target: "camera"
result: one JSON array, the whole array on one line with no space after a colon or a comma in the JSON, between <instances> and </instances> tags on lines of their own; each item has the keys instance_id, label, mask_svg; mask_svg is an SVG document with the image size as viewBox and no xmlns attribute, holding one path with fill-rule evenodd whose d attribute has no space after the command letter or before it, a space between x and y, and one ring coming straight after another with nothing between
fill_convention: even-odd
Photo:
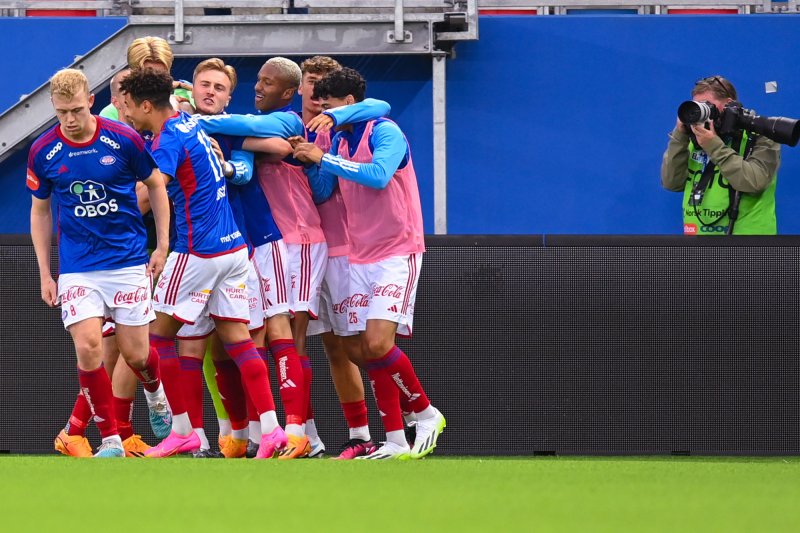
<instances>
[{"instance_id":1,"label":"camera","mask_svg":"<svg viewBox=\"0 0 800 533\"><path fill-rule=\"evenodd\" d=\"M690 125L714 121L715 128L720 136L729 135L738 130L745 130L762 135L778 143L795 147L800 140L800 120L783 117L765 117L757 115L753 110L744 108L740 102L734 101L727 103L722 113L710 102L685 101L678 107L678 118L683 124Z\"/></svg>"}]
</instances>

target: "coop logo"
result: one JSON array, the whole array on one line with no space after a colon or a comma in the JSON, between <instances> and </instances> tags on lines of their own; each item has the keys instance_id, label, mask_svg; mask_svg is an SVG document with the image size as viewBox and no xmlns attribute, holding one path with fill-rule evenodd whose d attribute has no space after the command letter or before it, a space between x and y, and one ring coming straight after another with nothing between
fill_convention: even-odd
<instances>
[{"instance_id":1,"label":"coop logo","mask_svg":"<svg viewBox=\"0 0 800 533\"><path fill-rule=\"evenodd\" d=\"M59 141L51 150L46 156L45 158L48 162L49 161L61 150L63 146L62 142Z\"/></svg>"},{"instance_id":2,"label":"coop logo","mask_svg":"<svg viewBox=\"0 0 800 533\"><path fill-rule=\"evenodd\" d=\"M726 226L702 226L699 230L703 233L723 233L727 232L728 227Z\"/></svg>"},{"instance_id":3,"label":"coop logo","mask_svg":"<svg viewBox=\"0 0 800 533\"><path fill-rule=\"evenodd\" d=\"M121 146L120 144L104 135L101 135L99 139L100 141L116 150L120 150Z\"/></svg>"},{"instance_id":4,"label":"coop logo","mask_svg":"<svg viewBox=\"0 0 800 533\"><path fill-rule=\"evenodd\" d=\"M89 180L82 182L73 182L70 186L70 191L78 197L82 205L75 206L74 213L76 217L85 218L83 217L93 218L99 216L104 216L111 212L118 212L118 206L115 198L105 202L107 197L106 190L102 184Z\"/></svg>"}]
</instances>

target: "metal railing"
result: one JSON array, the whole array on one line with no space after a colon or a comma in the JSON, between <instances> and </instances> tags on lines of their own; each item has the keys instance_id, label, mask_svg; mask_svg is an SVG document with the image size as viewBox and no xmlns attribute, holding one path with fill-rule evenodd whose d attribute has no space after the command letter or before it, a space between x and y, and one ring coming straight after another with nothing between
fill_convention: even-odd
<instances>
[{"instance_id":1,"label":"metal railing","mask_svg":"<svg viewBox=\"0 0 800 533\"><path fill-rule=\"evenodd\" d=\"M121 15L125 16L170 15L180 17L195 12L202 17L205 10L229 10L232 17L262 14L289 14L296 10L302 10L309 15L339 15L351 13L361 14L368 13L394 14L395 18L401 21L410 14L416 13L458 11L467 8L468 0L114 0L0 0L0 16L25 16L28 10L62 11L93 11L100 15ZM542 15L552 14L557 15L584 9L633 9L642 14L666 14L672 9L735 9L740 13L798 13L797 0L778 2L767 0L676 0L653 1L632 0L478 0L477 9L505 10L530 10Z\"/></svg>"}]
</instances>

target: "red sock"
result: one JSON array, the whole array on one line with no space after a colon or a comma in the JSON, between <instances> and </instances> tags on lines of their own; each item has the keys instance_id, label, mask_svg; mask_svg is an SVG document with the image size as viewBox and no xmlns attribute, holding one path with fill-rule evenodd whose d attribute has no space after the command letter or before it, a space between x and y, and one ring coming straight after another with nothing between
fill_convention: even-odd
<instances>
[{"instance_id":1,"label":"red sock","mask_svg":"<svg viewBox=\"0 0 800 533\"><path fill-rule=\"evenodd\" d=\"M258 414L276 410L269 382L268 372L265 363L261 358L253 341L249 338L241 342L233 344L224 344L225 350L239 368L245 388Z\"/></svg>"},{"instance_id":2,"label":"red sock","mask_svg":"<svg viewBox=\"0 0 800 533\"><path fill-rule=\"evenodd\" d=\"M383 422L384 428L387 432L392 431L403 430L404 424L396 385L389 374L377 364L380 360L367 362L367 372L376 402Z\"/></svg>"},{"instance_id":3,"label":"red sock","mask_svg":"<svg viewBox=\"0 0 800 533\"><path fill-rule=\"evenodd\" d=\"M385 356L377 360L370 361L369 365L375 365L384 370L391 378L400 392L400 397L405 397L401 402L401 406L405 403L403 410L407 409L416 413L421 411L428 407L430 403L418 379L411 363L407 356L395 345Z\"/></svg>"},{"instance_id":4,"label":"red sock","mask_svg":"<svg viewBox=\"0 0 800 533\"><path fill-rule=\"evenodd\" d=\"M308 356L299 356L303 372L305 395L305 410L306 420L312 419L314 418L311 400L311 385L313 377L311 364Z\"/></svg>"},{"instance_id":5,"label":"red sock","mask_svg":"<svg viewBox=\"0 0 800 533\"><path fill-rule=\"evenodd\" d=\"M368 415L367 406L365 400L359 400L361 401L349 402L342 402L341 404L343 412L347 422L348 428L356 428L368 426Z\"/></svg>"},{"instance_id":6,"label":"red sock","mask_svg":"<svg viewBox=\"0 0 800 533\"><path fill-rule=\"evenodd\" d=\"M132 424L133 406L134 398L119 398L113 395L113 402L117 426L121 440L125 440L133 435Z\"/></svg>"},{"instance_id":7,"label":"red sock","mask_svg":"<svg viewBox=\"0 0 800 533\"><path fill-rule=\"evenodd\" d=\"M84 436L86 428L92 416L91 408L81 390L79 391L70 417L67 429L68 435L77 435Z\"/></svg>"},{"instance_id":8,"label":"red sock","mask_svg":"<svg viewBox=\"0 0 800 533\"><path fill-rule=\"evenodd\" d=\"M259 422L260 418L259 414L248 393L246 396L247 412L249 421L254 422ZM267 378L268 388L270 383L269 376L269 368L267 351L268 351L266 347L258 347L257 349L260 358L264 361L267 372ZM246 385L243 380L243 385L246 390Z\"/></svg>"},{"instance_id":9,"label":"red sock","mask_svg":"<svg viewBox=\"0 0 800 533\"><path fill-rule=\"evenodd\" d=\"M129 365L128 365L142 384L145 390L149 392L157 392L160 382L159 362L160 354L152 348L152 339L151 341L151 345L145 365L142 369L137 369Z\"/></svg>"},{"instance_id":10,"label":"red sock","mask_svg":"<svg viewBox=\"0 0 800 533\"><path fill-rule=\"evenodd\" d=\"M187 412L182 388L181 371L174 338L166 338L150 334L151 356L154 350L159 359L159 371L166 395L172 411L173 415L179 415Z\"/></svg>"},{"instance_id":11,"label":"red sock","mask_svg":"<svg viewBox=\"0 0 800 533\"><path fill-rule=\"evenodd\" d=\"M102 365L96 369L91 371L78 370L80 385L94 416L94 420L103 438L118 434L112 401L113 396L110 379Z\"/></svg>"},{"instance_id":12,"label":"red sock","mask_svg":"<svg viewBox=\"0 0 800 533\"><path fill-rule=\"evenodd\" d=\"M292 339L284 339L270 342L269 347L274 357L280 393L286 415L286 424L302 424L306 420L304 375L303 370Z\"/></svg>"},{"instance_id":13,"label":"red sock","mask_svg":"<svg viewBox=\"0 0 800 533\"><path fill-rule=\"evenodd\" d=\"M179 356L179 363L181 370L181 381L185 403L191 424L193 428L203 428L203 374L202 370L203 364L202 360L196 358L184 356Z\"/></svg>"},{"instance_id":14,"label":"red sock","mask_svg":"<svg viewBox=\"0 0 800 533\"><path fill-rule=\"evenodd\" d=\"M214 361L216 372L216 380L221 398L230 420L232 429L238 430L248 426L248 422L245 395L244 389L242 385L242 378L239 369L233 360L224 360L220 361Z\"/></svg>"}]
</instances>

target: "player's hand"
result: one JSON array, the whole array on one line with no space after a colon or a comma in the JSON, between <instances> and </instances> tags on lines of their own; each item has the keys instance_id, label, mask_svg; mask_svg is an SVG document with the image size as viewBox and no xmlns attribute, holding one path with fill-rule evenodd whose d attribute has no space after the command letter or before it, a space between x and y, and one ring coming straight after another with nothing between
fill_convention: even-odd
<instances>
[{"instance_id":1,"label":"player's hand","mask_svg":"<svg viewBox=\"0 0 800 533\"><path fill-rule=\"evenodd\" d=\"M324 113L320 113L320 114L310 120L306 126L309 131L316 132L322 132L329 131L334 125L334 121L332 117Z\"/></svg>"},{"instance_id":2,"label":"player's hand","mask_svg":"<svg viewBox=\"0 0 800 533\"><path fill-rule=\"evenodd\" d=\"M690 127L694 133L699 145L703 148L705 148L710 140L715 137L717 137L713 121L709 121L704 124L695 124Z\"/></svg>"},{"instance_id":3,"label":"player's hand","mask_svg":"<svg viewBox=\"0 0 800 533\"><path fill-rule=\"evenodd\" d=\"M225 160L223 153L221 149L217 140L213 137L209 137L212 147L213 152L215 153L221 164L224 164Z\"/></svg>"},{"instance_id":4,"label":"player's hand","mask_svg":"<svg viewBox=\"0 0 800 533\"><path fill-rule=\"evenodd\" d=\"M294 157L304 163L310 163L319 164L324 154L324 152L313 143L304 142L297 145L294 150Z\"/></svg>"},{"instance_id":5,"label":"player's hand","mask_svg":"<svg viewBox=\"0 0 800 533\"><path fill-rule=\"evenodd\" d=\"M41 296L43 301L50 307L55 307L58 303L58 295L57 286L52 277L49 276L41 280Z\"/></svg>"},{"instance_id":6,"label":"player's hand","mask_svg":"<svg viewBox=\"0 0 800 533\"><path fill-rule=\"evenodd\" d=\"M298 145L302 143L306 143L308 141L302 136L292 136L286 139L288 141L291 146L292 150L294 150Z\"/></svg>"},{"instance_id":7,"label":"player's hand","mask_svg":"<svg viewBox=\"0 0 800 533\"><path fill-rule=\"evenodd\" d=\"M164 250L157 249L152 252L148 266L148 272L152 277L153 280L157 280L164 268L167 254Z\"/></svg>"},{"instance_id":8,"label":"player's hand","mask_svg":"<svg viewBox=\"0 0 800 533\"><path fill-rule=\"evenodd\" d=\"M191 92L193 88L192 84L183 81L175 80L173 82L173 90L178 89L183 89L188 91Z\"/></svg>"}]
</instances>

